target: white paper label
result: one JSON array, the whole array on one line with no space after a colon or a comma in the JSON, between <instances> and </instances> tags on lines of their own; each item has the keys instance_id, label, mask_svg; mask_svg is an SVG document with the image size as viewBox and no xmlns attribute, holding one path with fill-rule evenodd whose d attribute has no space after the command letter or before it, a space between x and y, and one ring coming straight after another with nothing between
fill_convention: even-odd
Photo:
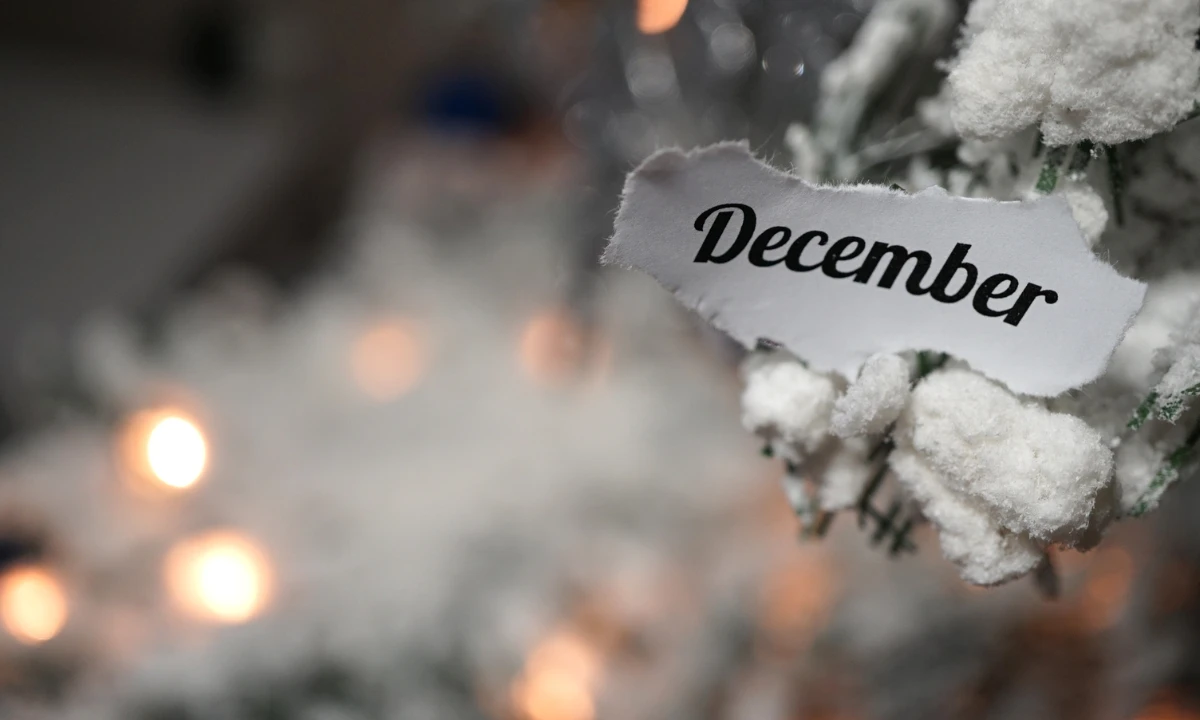
<instances>
[{"instance_id":1,"label":"white paper label","mask_svg":"<svg viewBox=\"0 0 1200 720\"><path fill-rule=\"evenodd\" d=\"M1049 396L1077 387L1098 377L1140 307L1146 285L1121 276L1089 251L1064 199L1051 196L1023 203L951 197L938 187L913 195L874 186L815 187L752 158L745 144L720 144L686 154L672 149L655 154L629 176L605 262L635 267L649 273L687 305L749 348L762 338L782 345L821 371L837 370L852 379L868 356L881 351L928 350L947 352L1020 393Z\"/></svg>"}]
</instances>

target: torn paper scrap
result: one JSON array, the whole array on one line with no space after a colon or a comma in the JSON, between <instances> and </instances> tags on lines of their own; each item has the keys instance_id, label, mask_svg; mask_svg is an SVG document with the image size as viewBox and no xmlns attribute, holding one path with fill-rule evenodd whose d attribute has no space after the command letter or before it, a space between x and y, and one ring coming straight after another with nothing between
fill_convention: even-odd
<instances>
[{"instance_id":1,"label":"torn paper scrap","mask_svg":"<svg viewBox=\"0 0 1200 720\"><path fill-rule=\"evenodd\" d=\"M669 149L655 154L629 176L605 262L635 267L649 273L687 305L749 348L762 339L781 344L820 371L837 371L852 378L865 360L878 353L929 349L949 353L1017 392L1048 397L1085 384L1103 374L1110 357L1142 303L1146 285L1124 277L1091 253L1064 200L1053 196L1022 203L954 197L937 187L912 195L874 185L816 187L753 159L745 143L717 145L687 153Z\"/></svg>"}]
</instances>

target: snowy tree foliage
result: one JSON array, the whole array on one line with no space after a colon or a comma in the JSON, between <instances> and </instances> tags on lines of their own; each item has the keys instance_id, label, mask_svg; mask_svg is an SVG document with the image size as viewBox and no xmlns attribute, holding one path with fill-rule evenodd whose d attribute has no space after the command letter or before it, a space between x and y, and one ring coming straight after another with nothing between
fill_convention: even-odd
<instances>
[{"instance_id":1,"label":"snowy tree foliage","mask_svg":"<svg viewBox=\"0 0 1200 720\"><path fill-rule=\"evenodd\" d=\"M788 134L797 172L811 180L867 179L893 182L912 192L939 184L955 194L1011 200L1052 192L1066 198L1089 245L1123 273L1150 283L1146 304L1116 352L1107 374L1090 385L1051 399L1022 399L952 358L931 360L928 353L872 358L855 378L824 377L804 367L802 357L749 358L746 365L745 424L797 469L786 481L809 519L848 505L821 499L865 492L854 504L863 513L880 484L894 480L904 492L912 517L930 520L939 531L943 552L970 582L987 585L1005 582L1043 567L1051 544L1085 549L1095 544L1111 521L1147 512L1177 478L1189 472L1200 429L1194 396L1200 395L1200 278L1196 205L1200 188L1200 129L1191 121L1200 85L1200 3L1195 0L976 0L967 13L940 90L917 101L909 118L895 120L881 136L862 131L867 107L883 106L886 83L952 8L944 0L880 0L854 44L828 72L815 127L794 126ZM825 471L828 456L850 462L855 470ZM880 452L859 453L863 439Z\"/></svg>"}]
</instances>

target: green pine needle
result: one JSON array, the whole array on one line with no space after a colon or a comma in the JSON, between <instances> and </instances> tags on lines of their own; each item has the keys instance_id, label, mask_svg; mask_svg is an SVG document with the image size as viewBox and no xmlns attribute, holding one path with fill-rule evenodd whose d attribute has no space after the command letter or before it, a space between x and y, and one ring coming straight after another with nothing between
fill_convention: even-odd
<instances>
[{"instance_id":1,"label":"green pine needle","mask_svg":"<svg viewBox=\"0 0 1200 720\"><path fill-rule=\"evenodd\" d=\"M1136 409L1133 416L1127 424L1128 428L1135 431L1139 429L1152 417L1170 422L1177 421L1185 408L1186 399L1200 395L1200 382L1168 398L1161 398L1157 391L1151 391Z\"/></svg>"},{"instance_id":2,"label":"green pine needle","mask_svg":"<svg viewBox=\"0 0 1200 720\"><path fill-rule=\"evenodd\" d=\"M918 381L944 365L947 361L949 357L947 353L933 353L925 351L920 351L917 356L917 376L914 382Z\"/></svg>"},{"instance_id":3,"label":"green pine needle","mask_svg":"<svg viewBox=\"0 0 1200 720\"><path fill-rule=\"evenodd\" d=\"M1132 430L1137 430L1141 428L1149 418L1157 403L1159 393L1152 391L1139 405L1135 411L1134 415L1128 423L1127 427Z\"/></svg>"},{"instance_id":4,"label":"green pine needle","mask_svg":"<svg viewBox=\"0 0 1200 720\"><path fill-rule=\"evenodd\" d=\"M1155 417L1170 422L1174 422L1178 420L1186 406L1187 399L1200 394L1200 382L1172 396L1169 400L1166 400L1158 405L1155 412Z\"/></svg>"},{"instance_id":5,"label":"green pine needle","mask_svg":"<svg viewBox=\"0 0 1200 720\"><path fill-rule=\"evenodd\" d=\"M1057 146L1049 149L1046 154L1046 158L1036 184L1035 189L1038 193L1045 194L1051 193L1057 185L1060 167L1066 158L1069 146Z\"/></svg>"},{"instance_id":6,"label":"green pine needle","mask_svg":"<svg viewBox=\"0 0 1200 720\"><path fill-rule=\"evenodd\" d=\"M1174 451L1168 456L1164 465L1158 472L1128 514L1134 517L1142 515L1157 504L1162 495L1169 486L1179 478L1180 472L1188 462L1192 459L1196 444L1200 439L1200 421L1193 428L1181 446Z\"/></svg>"}]
</instances>

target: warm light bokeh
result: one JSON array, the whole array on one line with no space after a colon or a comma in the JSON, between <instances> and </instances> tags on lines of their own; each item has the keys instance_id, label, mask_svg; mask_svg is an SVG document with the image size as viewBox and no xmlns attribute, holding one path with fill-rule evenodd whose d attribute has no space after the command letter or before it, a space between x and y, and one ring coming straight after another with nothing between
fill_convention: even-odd
<instances>
[{"instance_id":1,"label":"warm light bokeh","mask_svg":"<svg viewBox=\"0 0 1200 720\"><path fill-rule=\"evenodd\" d=\"M207 462L207 444L202 433L196 425L181 416L168 416L159 421L150 432L146 444L146 451L149 464L154 474L161 482L172 487L185 488L195 483L203 473Z\"/></svg>"},{"instance_id":2,"label":"warm light bokeh","mask_svg":"<svg viewBox=\"0 0 1200 720\"><path fill-rule=\"evenodd\" d=\"M537 313L527 321L520 334L518 354L521 366L529 376L540 383L551 385L562 384L574 378L600 380L611 360L612 347L600 337L588 337L585 327L568 312L562 309L552 308Z\"/></svg>"},{"instance_id":3,"label":"warm light bokeh","mask_svg":"<svg viewBox=\"0 0 1200 720\"><path fill-rule=\"evenodd\" d=\"M209 453L207 440L198 423L183 413L172 409L141 412L134 416L127 425L122 439L124 463L138 478L151 480L163 486L176 489L188 489L202 478L208 466Z\"/></svg>"},{"instance_id":4,"label":"warm light bokeh","mask_svg":"<svg viewBox=\"0 0 1200 720\"><path fill-rule=\"evenodd\" d=\"M166 558L166 577L169 591L180 607L194 617L225 623L241 623L253 618L263 608L267 599L270 571L264 554L249 538L233 532L219 531L183 541L171 549Z\"/></svg>"},{"instance_id":5,"label":"warm light bokeh","mask_svg":"<svg viewBox=\"0 0 1200 720\"><path fill-rule=\"evenodd\" d=\"M1088 570L1087 578L1078 599L1080 617L1087 627L1094 631L1101 631L1112 627L1117 623L1126 605L1135 570L1133 559L1127 549L1119 546L1112 546L1096 552L1094 560Z\"/></svg>"},{"instance_id":6,"label":"warm light bokeh","mask_svg":"<svg viewBox=\"0 0 1200 720\"><path fill-rule=\"evenodd\" d=\"M354 342L350 356L351 369L355 382L364 393L374 400L382 402L396 399L411 390L423 375L426 365L426 356L420 328L410 321L390 318L366 329Z\"/></svg>"},{"instance_id":7,"label":"warm light bokeh","mask_svg":"<svg viewBox=\"0 0 1200 720\"><path fill-rule=\"evenodd\" d=\"M558 632L543 640L530 654L522 675L512 687L512 701L519 716L528 720L591 720L595 716L594 695L601 671L600 659L595 650L576 634L568 632Z\"/></svg>"},{"instance_id":8,"label":"warm light bokeh","mask_svg":"<svg viewBox=\"0 0 1200 720\"><path fill-rule=\"evenodd\" d=\"M1200 720L1200 710L1188 706L1173 693L1167 692L1154 699L1136 716L1136 720Z\"/></svg>"},{"instance_id":9,"label":"warm light bokeh","mask_svg":"<svg viewBox=\"0 0 1200 720\"><path fill-rule=\"evenodd\" d=\"M766 576L760 599L760 624L769 636L777 640L807 635L825 623L838 592L838 580L829 559L820 548L805 547L796 551L783 563Z\"/></svg>"},{"instance_id":10,"label":"warm light bokeh","mask_svg":"<svg viewBox=\"0 0 1200 720\"><path fill-rule=\"evenodd\" d=\"M0 621L9 634L21 643L34 644L45 642L58 634L66 623L68 612L66 593L60 581L46 569L33 566L21 566L8 570L0 579Z\"/></svg>"},{"instance_id":11,"label":"warm light bokeh","mask_svg":"<svg viewBox=\"0 0 1200 720\"><path fill-rule=\"evenodd\" d=\"M680 21L687 7L688 0L639 0L638 5L637 25L640 32L650 35L665 32L674 27Z\"/></svg>"}]
</instances>

